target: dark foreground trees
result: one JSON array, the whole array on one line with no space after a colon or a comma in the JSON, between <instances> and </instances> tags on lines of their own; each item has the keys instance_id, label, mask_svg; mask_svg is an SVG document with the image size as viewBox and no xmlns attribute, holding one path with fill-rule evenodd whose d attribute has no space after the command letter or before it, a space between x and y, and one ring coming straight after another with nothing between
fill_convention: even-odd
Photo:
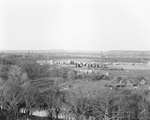
<instances>
[{"instance_id":1,"label":"dark foreground trees","mask_svg":"<svg viewBox=\"0 0 150 120\"><path fill-rule=\"evenodd\" d=\"M25 73L22 73L19 67L15 66L11 66L8 73L8 77L7 81L3 81L3 83L0 88L0 98L1 108L6 111L7 115L7 117L10 117L10 115L12 119L18 117L18 106L20 102L21 102L23 98L23 93L22 95L23 91L22 86L25 82L27 79L25 75L24 77Z\"/></svg>"},{"instance_id":2,"label":"dark foreground trees","mask_svg":"<svg viewBox=\"0 0 150 120\"><path fill-rule=\"evenodd\" d=\"M1 84L0 89L0 106L1 106L0 110L0 114L1 118L5 118L8 120L17 120L19 117L21 107L26 109L25 115L26 113L26 117L29 117L29 113L31 113L40 108L41 109L47 109L49 112L50 118L54 117L54 114L57 120L58 118L58 116L61 111L62 105L62 104L64 101L64 91L61 91L60 87L56 83L56 79L46 77L35 80L32 80L28 79L27 74L22 71L21 68L18 67L13 65L14 66L10 66L10 67L7 74L8 75L8 79L3 81L2 79L3 84ZM4 111L6 112L1 112Z\"/></svg>"},{"instance_id":3,"label":"dark foreground trees","mask_svg":"<svg viewBox=\"0 0 150 120\"><path fill-rule=\"evenodd\" d=\"M29 117L29 113L35 112L33 110L41 109L45 109L49 111L49 119L53 118L58 119L60 114L65 111L66 114L70 115L77 120L87 120L91 118L98 120L150 120L150 91L143 88L135 90L118 88L119 89L110 89L109 87L101 86L94 84L96 86L91 85L93 81L89 83L89 81L81 82L83 85L77 88L74 86L66 90L61 88L61 83L65 81L60 78L68 79L66 75L67 68L64 73L57 69L52 72L55 71L58 78L47 77L47 73L45 74L44 70L47 72L48 68L44 66L40 72L40 76L38 71L33 71L40 67L35 65L37 65L34 61L32 65L25 62L19 67L15 65L10 65L7 69L1 70L6 72L7 79L1 77L0 92L0 106L1 104L0 115L1 119L6 120L4 119L11 120L18 120L20 112L20 108L26 108L26 117ZM69 78L76 77L71 72ZM22 69L26 67L28 69ZM28 77L29 73L31 76Z\"/></svg>"},{"instance_id":4,"label":"dark foreground trees","mask_svg":"<svg viewBox=\"0 0 150 120\"><path fill-rule=\"evenodd\" d=\"M79 92L71 91L71 92L68 98L67 96L68 103L66 103L70 106L70 110L75 116L76 120L81 120L86 119L93 118L97 120L149 120L150 118L150 104L149 99L150 91L143 90L139 90L141 91L140 93L138 90L134 90L134 91L126 89L118 90L112 90L107 88L103 88L97 91L94 91L88 94L79 90Z\"/></svg>"}]
</instances>

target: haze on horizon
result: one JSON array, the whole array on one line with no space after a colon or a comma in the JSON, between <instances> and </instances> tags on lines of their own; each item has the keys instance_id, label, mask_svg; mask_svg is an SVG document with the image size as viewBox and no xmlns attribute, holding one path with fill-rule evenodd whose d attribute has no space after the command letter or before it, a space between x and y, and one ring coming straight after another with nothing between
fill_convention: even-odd
<instances>
[{"instance_id":1,"label":"haze on horizon","mask_svg":"<svg viewBox=\"0 0 150 120\"><path fill-rule=\"evenodd\" d=\"M48 50L53 49L76 50L100 51L115 50L150 50L150 0L85 0L1 0L0 3L0 50Z\"/></svg>"}]
</instances>

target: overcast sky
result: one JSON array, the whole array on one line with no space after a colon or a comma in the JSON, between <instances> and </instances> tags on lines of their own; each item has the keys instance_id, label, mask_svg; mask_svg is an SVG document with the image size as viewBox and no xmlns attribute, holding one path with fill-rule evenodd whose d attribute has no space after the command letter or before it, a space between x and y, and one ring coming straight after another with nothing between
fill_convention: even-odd
<instances>
[{"instance_id":1,"label":"overcast sky","mask_svg":"<svg viewBox=\"0 0 150 120\"><path fill-rule=\"evenodd\" d=\"M0 49L18 50L19 49L23 50L26 49L39 49L41 50L50 49L81 50L94 50L98 51L113 50L150 50L150 0L0 0Z\"/></svg>"}]
</instances>

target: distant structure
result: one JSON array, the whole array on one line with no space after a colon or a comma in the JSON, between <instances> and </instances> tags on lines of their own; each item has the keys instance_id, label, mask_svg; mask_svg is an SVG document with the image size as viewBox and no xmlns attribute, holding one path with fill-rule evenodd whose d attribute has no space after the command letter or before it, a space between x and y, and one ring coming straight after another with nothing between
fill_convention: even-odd
<instances>
[{"instance_id":1,"label":"distant structure","mask_svg":"<svg viewBox=\"0 0 150 120\"><path fill-rule=\"evenodd\" d=\"M27 55L29 56L30 55L30 51L28 51Z\"/></svg>"},{"instance_id":2,"label":"distant structure","mask_svg":"<svg viewBox=\"0 0 150 120\"><path fill-rule=\"evenodd\" d=\"M144 59L144 51L142 51L141 58L142 56L142 60L141 61L145 60Z\"/></svg>"},{"instance_id":3,"label":"distant structure","mask_svg":"<svg viewBox=\"0 0 150 120\"><path fill-rule=\"evenodd\" d=\"M100 56L101 58L101 62L104 62L104 59L105 57L102 51L101 52Z\"/></svg>"}]
</instances>

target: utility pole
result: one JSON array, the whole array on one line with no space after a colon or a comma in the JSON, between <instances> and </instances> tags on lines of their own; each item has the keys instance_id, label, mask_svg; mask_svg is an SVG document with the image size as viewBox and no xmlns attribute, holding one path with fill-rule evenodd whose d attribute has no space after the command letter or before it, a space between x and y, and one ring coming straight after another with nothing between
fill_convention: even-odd
<instances>
[{"instance_id":1,"label":"utility pole","mask_svg":"<svg viewBox=\"0 0 150 120\"><path fill-rule=\"evenodd\" d=\"M143 62L144 58L144 52L142 50L142 57L141 55L142 59L141 61Z\"/></svg>"},{"instance_id":2,"label":"utility pole","mask_svg":"<svg viewBox=\"0 0 150 120\"><path fill-rule=\"evenodd\" d=\"M101 50L101 56L100 54L101 58L101 62L103 62L103 54Z\"/></svg>"}]
</instances>

